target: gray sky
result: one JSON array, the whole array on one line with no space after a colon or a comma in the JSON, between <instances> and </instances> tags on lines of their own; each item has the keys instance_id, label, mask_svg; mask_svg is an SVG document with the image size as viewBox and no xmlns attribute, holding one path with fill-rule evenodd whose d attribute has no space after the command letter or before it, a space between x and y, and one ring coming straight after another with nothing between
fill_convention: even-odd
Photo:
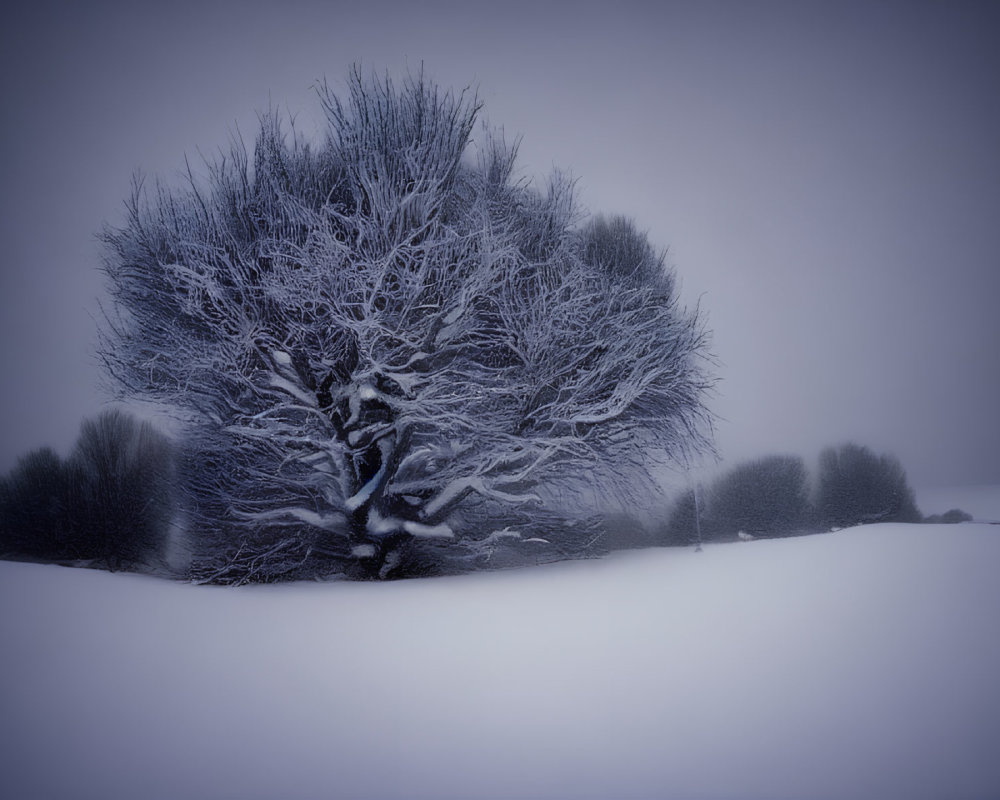
<instances>
[{"instance_id":1,"label":"gray sky","mask_svg":"<svg viewBox=\"0 0 1000 800\"><path fill-rule=\"evenodd\" d=\"M322 116L311 87L324 76L339 87L352 62L398 75L421 64L443 86L477 86L489 121L523 137L521 174L542 177L555 165L578 176L581 202L591 211L629 215L671 254L689 304L700 300L712 327L721 381L712 405L719 414L718 444L726 461L768 452L798 452L811 461L822 445L851 439L899 455L917 486L1000 482L1000 49L996 45L1000 6L994 4L844 3L384 3L40 3L7 12L0 39L4 124L0 132L0 234L5 245L0 274L0 469L7 470L24 451L46 444L66 452L82 419L101 408L93 335L102 280L96 233L104 222L118 223L134 169L172 178L188 156L215 152L237 127L252 139L256 111L273 104L295 113L305 131Z\"/></svg>"}]
</instances>

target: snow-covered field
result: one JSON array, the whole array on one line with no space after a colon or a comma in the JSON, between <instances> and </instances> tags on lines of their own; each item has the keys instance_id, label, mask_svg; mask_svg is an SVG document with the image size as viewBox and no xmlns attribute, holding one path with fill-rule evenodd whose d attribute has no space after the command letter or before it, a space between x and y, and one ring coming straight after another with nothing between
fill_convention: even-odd
<instances>
[{"instance_id":1,"label":"snow-covered field","mask_svg":"<svg viewBox=\"0 0 1000 800\"><path fill-rule=\"evenodd\" d=\"M950 526L881 525L795 539L743 542L691 550L637 550L605 559L491 574L387 584L310 584L232 589L174 584L149 578L19 563L0 563L0 796L14 798L840 798L998 797L1000 791L1000 526L970 523ZM1000 489L981 491L975 517L1000 520ZM939 512L968 501L931 505L920 495L922 509Z\"/></svg>"}]
</instances>

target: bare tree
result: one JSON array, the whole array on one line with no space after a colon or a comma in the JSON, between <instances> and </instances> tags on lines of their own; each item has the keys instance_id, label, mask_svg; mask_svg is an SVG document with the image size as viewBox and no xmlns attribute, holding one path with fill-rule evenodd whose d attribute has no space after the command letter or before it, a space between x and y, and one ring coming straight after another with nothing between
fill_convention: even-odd
<instances>
[{"instance_id":1,"label":"bare tree","mask_svg":"<svg viewBox=\"0 0 1000 800\"><path fill-rule=\"evenodd\" d=\"M126 568L156 568L161 566L167 546L173 509L172 486L173 457L169 441L147 421L140 421L117 409L103 411L96 419L83 421L78 440L66 464L74 488L73 521L80 549L86 556L114 570Z\"/></svg>"},{"instance_id":2,"label":"bare tree","mask_svg":"<svg viewBox=\"0 0 1000 800\"><path fill-rule=\"evenodd\" d=\"M801 533L808 529L811 515L808 474L803 460L797 456L770 455L738 464L714 480L709 493L708 517L715 538L736 538L739 532L759 537L773 537Z\"/></svg>"},{"instance_id":3,"label":"bare tree","mask_svg":"<svg viewBox=\"0 0 1000 800\"><path fill-rule=\"evenodd\" d=\"M162 568L175 504L171 493L173 456L169 442L148 423L138 421L119 410L108 410L91 420L83 421L78 439L68 459L64 460L47 447L25 455L6 479L0 479L0 552L47 561L82 562L114 570L129 569L152 570Z\"/></svg>"},{"instance_id":4,"label":"bare tree","mask_svg":"<svg viewBox=\"0 0 1000 800\"><path fill-rule=\"evenodd\" d=\"M817 511L824 524L840 527L878 522L918 522L922 519L904 469L898 459L890 454L877 455L867 447L850 442L836 447L825 448L820 454L817 484Z\"/></svg>"},{"instance_id":5,"label":"bare tree","mask_svg":"<svg viewBox=\"0 0 1000 800\"><path fill-rule=\"evenodd\" d=\"M45 447L30 452L20 458L8 475L0 478L0 555L36 559L44 561L74 560L82 557L74 533L73 484L62 459L51 448Z\"/></svg>"},{"instance_id":6,"label":"bare tree","mask_svg":"<svg viewBox=\"0 0 1000 800\"><path fill-rule=\"evenodd\" d=\"M711 381L705 370L705 333L698 314L679 307L671 274L640 233L621 220L583 224L568 180L555 174L544 192L512 179L516 149L488 131L470 148L479 102L467 93L443 92L419 75L397 90L390 80L369 80L354 71L344 103L325 87L321 92L329 125L329 139L318 148L283 132L274 114L264 115L252 160L239 142L182 190L136 185L124 227L105 230L112 305L105 328L104 360L125 395L180 409L188 426L187 465L197 575L223 581L266 580L300 573L304 565L326 558L354 560L366 576L389 576L412 543L424 540L475 556L503 540L541 538L540 528L557 529L570 502L552 502L561 494L593 485L622 499L638 499L652 488L651 467L684 459L710 445L703 396ZM493 531L489 519L512 522Z\"/></svg>"}]
</instances>

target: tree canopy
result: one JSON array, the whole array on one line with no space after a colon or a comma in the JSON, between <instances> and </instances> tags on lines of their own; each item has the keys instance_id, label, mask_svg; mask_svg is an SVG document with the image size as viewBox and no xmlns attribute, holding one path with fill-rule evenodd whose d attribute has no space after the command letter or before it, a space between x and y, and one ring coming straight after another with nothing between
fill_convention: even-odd
<instances>
[{"instance_id":1,"label":"tree canopy","mask_svg":"<svg viewBox=\"0 0 1000 800\"><path fill-rule=\"evenodd\" d=\"M367 576L391 576L421 542L475 559L500 538L573 543L574 497L600 490L625 501L639 501L654 486L653 470L708 448L706 331L698 313L681 307L663 255L625 218L587 219L574 198L572 182L556 173L541 190L515 176L516 147L486 128L473 137L480 104L473 94L444 91L420 75L397 85L352 72L344 100L325 87L320 92L328 125L326 141L312 144L264 113L252 155L238 140L199 177L189 168L187 185L176 188L136 181L124 225L104 231L111 303L104 328L103 359L124 396L163 404L183 419L189 525L197 575L219 581L267 580L299 574L329 559Z\"/></svg>"}]
</instances>

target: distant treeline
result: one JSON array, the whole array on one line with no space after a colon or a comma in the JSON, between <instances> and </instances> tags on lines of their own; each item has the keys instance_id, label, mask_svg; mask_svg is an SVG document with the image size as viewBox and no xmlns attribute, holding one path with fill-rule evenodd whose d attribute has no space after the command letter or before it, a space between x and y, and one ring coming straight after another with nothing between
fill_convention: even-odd
<instances>
[{"instance_id":1,"label":"distant treeline","mask_svg":"<svg viewBox=\"0 0 1000 800\"><path fill-rule=\"evenodd\" d=\"M47 447L26 454L6 477L0 478L0 557L164 574L186 579L206 579L170 561L169 549L185 552L191 536L212 540L211 531L176 531L174 524L182 510L183 476L177 475L178 456L169 440L150 425L115 409L83 423L77 443L66 460ZM961 522L972 518L958 509L923 519L902 466L893 455L877 455L865 446L847 444L823 450L813 479L800 456L774 455L742 463L723 473L706 486L681 493L668 513L652 529L620 515L591 523L586 550L562 554L555 539L548 543L551 554L540 544L541 560L602 554L618 548L654 545L693 545L704 542L798 535L876 522ZM428 550L405 574L422 575L453 571L445 556ZM490 568L519 562L502 549L507 527L490 537L498 542L494 557L477 566Z\"/></svg>"},{"instance_id":2,"label":"distant treeline","mask_svg":"<svg viewBox=\"0 0 1000 800\"><path fill-rule=\"evenodd\" d=\"M35 450L22 457L9 475L0 480L0 556L94 566L114 570L160 571L164 568L171 523L176 505L174 494L174 460L170 442L148 422L140 422L119 410L111 410L83 423L77 443L65 461L49 448Z\"/></svg>"},{"instance_id":3,"label":"distant treeline","mask_svg":"<svg viewBox=\"0 0 1000 800\"><path fill-rule=\"evenodd\" d=\"M969 515L957 509L925 519L918 509L904 469L893 455L878 455L865 446L849 443L822 450L814 479L799 456L773 455L742 463L722 474L703 489L689 489L678 498L656 537L659 544L684 545L707 541L728 541L743 538L771 538L811 533L877 522L958 522L972 519Z\"/></svg>"}]
</instances>

